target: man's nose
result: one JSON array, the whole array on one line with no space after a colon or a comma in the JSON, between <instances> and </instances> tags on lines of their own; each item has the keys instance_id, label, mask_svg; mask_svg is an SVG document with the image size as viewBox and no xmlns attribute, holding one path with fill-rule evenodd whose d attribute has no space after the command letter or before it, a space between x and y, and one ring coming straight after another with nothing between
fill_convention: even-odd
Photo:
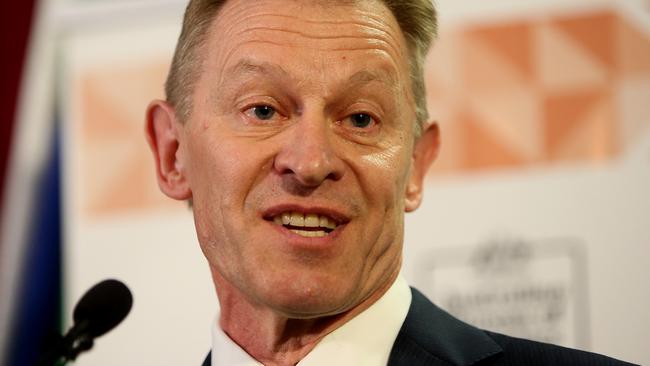
<instances>
[{"instance_id":1,"label":"man's nose","mask_svg":"<svg viewBox=\"0 0 650 366\"><path fill-rule=\"evenodd\" d=\"M274 162L274 169L285 178L289 178L304 187L316 187L328 180L339 180L343 175L345 165L340 157L340 152L333 143L335 138L327 121L322 117L312 117L304 116L293 127L283 141L283 146L276 156Z\"/></svg>"}]
</instances>

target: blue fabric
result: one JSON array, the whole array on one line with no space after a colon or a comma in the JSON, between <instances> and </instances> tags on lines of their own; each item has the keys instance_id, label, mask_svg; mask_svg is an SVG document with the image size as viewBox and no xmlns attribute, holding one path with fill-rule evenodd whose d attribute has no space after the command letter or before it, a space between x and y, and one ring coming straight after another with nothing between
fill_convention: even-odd
<instances>
[{"instance_id":1,"label":"blue fabric","mask_svg":"<svg viewBox=\"0 0 650 366\"><path fill-rule=\"evenodd\" d=\"M58 124L54 124L56 132L52 136L51 152L35 190L35 198L31 212L32 220L28 234L24 259L19 275L20 282L18 295L15 300L12 326L8 343L5 365L33 365L44 347L60 333L62 288L61 283L61 199L60 194L61 182L60 169L61 163Z\"/></svg>"}]
</instances>

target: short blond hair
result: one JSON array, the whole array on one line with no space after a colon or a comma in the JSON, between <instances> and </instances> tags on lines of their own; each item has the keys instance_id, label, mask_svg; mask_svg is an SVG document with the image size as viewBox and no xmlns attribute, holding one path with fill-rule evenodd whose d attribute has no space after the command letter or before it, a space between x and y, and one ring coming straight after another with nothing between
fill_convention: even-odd
<instances>
[{"instance_id":1,"label":"short blond hair","mask_svg":"<svg viewBox=\"0 0 650 366\"><path fill-rule=\"evenodd\" d=\"M174 106L181 121L189 119L192 106L191 96L196 82L199 76L201 58L197 56L204 45L204 41L209 29L219 10L228 0L190 0L185 11L182 28L174 54L170 71L165 84L166 100ZM415 132L418 137L423 125L428 119L424 73L424 64L426 56L437 33L437 16L435 8L430 0L379 0L388 7L396 19L405 37L409 53L411 82L416 114Z\"/></svg>"}]
</instances>

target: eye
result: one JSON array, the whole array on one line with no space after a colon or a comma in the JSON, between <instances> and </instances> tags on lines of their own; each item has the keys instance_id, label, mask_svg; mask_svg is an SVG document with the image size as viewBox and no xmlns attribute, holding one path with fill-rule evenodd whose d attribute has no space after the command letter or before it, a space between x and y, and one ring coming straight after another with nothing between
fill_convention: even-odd
<instances>
[{"instance_id":1,"label":"eye","mask_svg":"<svg viewBox=\"0 0 650 366\"><path fill-rule=\"evenodd\" d=\"M260 105L249 108L245 113L251 115L260 120L268 120L272 119L275 115L276 111L273 107L266 105Z\"/></svg>"},{"instance_id":2,"label":"eye","mask_svg":"<svg viewBox=\"0 0 650 366\"><path fill-rule=\"evenodd\" d=\"M357 113L349 116L348 118L352 126L356 128L360 128L362 129L367 128L373 125L374 121L374 118L369 115L365 113Z\"/></svg>"}]
</instances>

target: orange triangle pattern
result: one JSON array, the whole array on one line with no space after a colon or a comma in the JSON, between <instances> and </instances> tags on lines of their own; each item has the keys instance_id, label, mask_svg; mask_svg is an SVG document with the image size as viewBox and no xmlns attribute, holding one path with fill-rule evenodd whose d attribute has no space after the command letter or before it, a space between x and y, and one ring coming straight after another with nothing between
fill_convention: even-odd
<instances>
[{"instance_id":1,"label":"orange triangle pattern","mask_svg":"<svg viewBox=\"0 0 650 366\"><path fill-rule=\"evenodd\" d=\"M119 105L114 104L114 100L108 98L103 92L102 87L106 86L106 81L96 75L91 74L84 77L81 81L81 93L83 100L83 110L82 119L78 122L82 123L82 130L86 141L90 141L98 139L114 138L120 136L128 136L130 129L128 116L123 113L123 109Z\"/></svg>"},{"instance_id":2,"label":"orange triangle pattern","mask_svg":"<svg viewBox=\"0 0 650 366\"><path fill-rule=\"evenodd\" d=\"M616 69L617 63L616 31L619 18L616 13L609 11L602 12L575 17L559 19L552 22L554 26L563 31L569 36L574 39L576 43L587 50L597 59L605 65L612 71Z\"/></svg>"},{"instance_id":3,"label":"orange triangle pattern","mask_svg":"<svg viewBox=\"0 0 650 366\"><path fill-rule=\"evenodd\" d=\"M534 60L532 36L533 25L527 22L512 22L489 27L472 28L465 33L465 37L472 39L485 45L501 56L524 80L534 74Z\"/></svg>"},{"instance_id":4,"label":"orange triangle pattern","mask_svg":"<svg viewBox=\"0 0 650 366\"><path fill-rule=\"evenodd\" d=\"M446 89L434 78L441 73L431 72L433 80L428 85L437 97L429 102L452 101L445 108L445 116L452 116L452 120L439 120L443 130L440 169L433 168L433 172L451 172L523 167L531 165L610 160L636 141L633 137L650 129L650 120L630 121L630 116L639 116L638 107L629 101L641 98L630 94L645 88L621 88L622 83L650 79L650 33L613 9L603 11L530 19L462 28L455 31L455 54L437 54L427 66L433 68L449 65L449 60L461 60L462 66L445 75L445 80L453 79L461 81L459 88ZM512 105L488 102L491 97L507 98L507 93L525 93L538 102L522 120L513 120ZM508 128L487 128L495 122L520 124L541 135L524 134L515 142ZM452 158L445 153L445 143L450 140L455 144L452 151L456 155ZM538 153L533 149L523 150L521 146L539 147ZM482 101L481 108L475 108L477 100ZM456 126L446 130L445 124ZM566 69L572 65L578 69ZM514 94L512 100L519 100Z\"/></svg>"},{"instance_id":5,"label":"orange triangle pattern","mask_svg":"<svg viewBox=\"0 0 650 366\"><path fill-rule=\"evenodd\" d=\"M650 75L650 37L641 33L639 29L628 23L621 22L618 34L618 43L619 47L618 52L619 59L618 60L619 66L624 75L628 75L633 77L636 75Z\"/></svg>"},{"instance_id":6,"label":"orange triangle pattern","mask_svg":"<svg viewBox=\"0 0 650 366\"><path fill-rule=\"evenodd\" d=\"M483 170L495 168L512 167L522 164L521 158L500 141L499 136L495 136L491 131L484 128L478 120L477 116L470 113L464 113L458 121L461 131L465 140L474 142L466 148L463 163L466 170Z\"/></svg>"},{"instance_id":7,"label":"orange triangle pattern","mask_svg":"<svg viewBox=\"0 0 650 366\"><path fill-rule=\"evenodd\" d=\"M547 151L547 159L556 161L569 160L583 160L590 157L597 158L612 152L616 137L616 132L608 102L611 98L607 90L584 90L586 91L565 95L551 95L546 98L545 107L545 139ZM593 115L593 110L598 110L599 117ZM571 151L565 156L564 151Z\"/></svg>"},{"instance_id":8,"label":"orange triangle pattern","mask_svg":"<svg viewBox=\"0 0 650 366\"><path fill-rule=\"evenodd\" d=\"M80 76L77 91L77 98L82 104L82 117L79 122L83 140L80 144L81 152L79 159L83 173L82 190L82 207L89 216L103 215L131 210L139 210L155 207L173 207L173 202L165 198L159 191L156 185L153 163L146 145L143 130L144 109L150 98L162 97L162 86L168 63L153 60L148 64L132 65L122 69L116 68L91 70Z\"/></svg>"}]
</instances>

